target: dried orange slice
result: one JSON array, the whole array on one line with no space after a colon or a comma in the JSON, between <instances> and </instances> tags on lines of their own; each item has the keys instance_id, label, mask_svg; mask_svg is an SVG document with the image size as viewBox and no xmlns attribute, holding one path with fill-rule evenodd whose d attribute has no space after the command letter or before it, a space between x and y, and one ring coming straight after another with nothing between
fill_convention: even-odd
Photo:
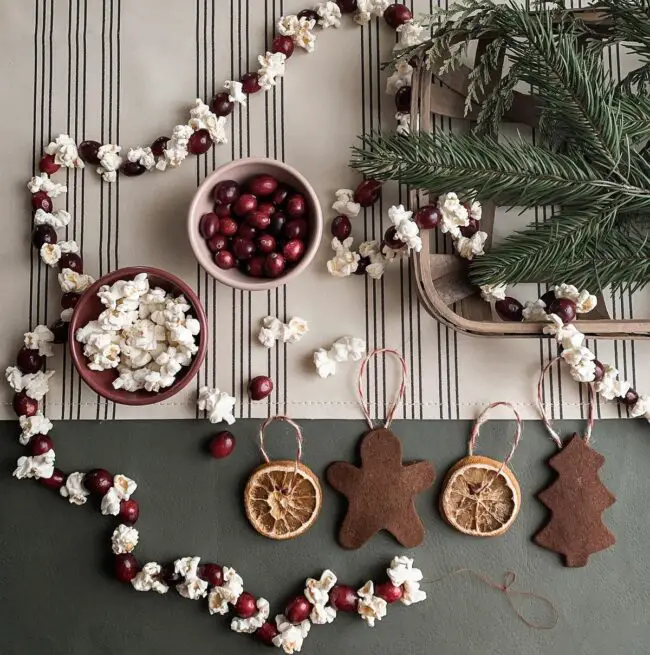
<instances>
[{"instance_id":1,"label":"dried orange slice","mask_svg":"<svg viewBox=\"0 0 650 655\"><path fill-rule=\"evenodd\" d=\"M440 510L443 517L450 525L465 534L485 537L501 535L509 529L518 515L521 504L521 494L519 485L513 473L506 466L500 471L502 463L485 457L477 456L468 456L456 463L447 474L440 499Z\"/></svg>"},{"instance_id":2,"label":"dried orange slice","mask_svg":"<svg viewBox=\"0 0 650 655\"><path fill-rule=\"evenodd\" d=\"M322 491L318 477L307 467L301 463L283 460L265 463L254 471L247 483L244 493L245 509L248 520L259 533L268 538L279 540L295 538L310 528L317 518L322 506Z\"/></svg>"}]
</instances>

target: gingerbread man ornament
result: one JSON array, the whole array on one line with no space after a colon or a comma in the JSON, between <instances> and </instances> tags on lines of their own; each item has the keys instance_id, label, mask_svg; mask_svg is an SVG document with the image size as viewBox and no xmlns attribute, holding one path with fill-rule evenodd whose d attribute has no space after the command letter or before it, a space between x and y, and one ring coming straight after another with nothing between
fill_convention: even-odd
<instances>
[{"instance_id":1,"label":"gingerbread man ornament","mask_svg":"<svg viewBox=\"0 0 650 655\"><path fill-rule=\"evenodd\" d=\"M348 499L348 511L339 532L339 542L344 548L353 549L359 548L383 528L388 531L405 547L415 547L423 542L425 530L415 508L414 497L431 486L435 477L434 467L427 461L405 464L402 460L402 445L397 437L389 428L397 406L404 392L406 373L406 365L402 357L395 351L387 349L371 352L361 366L359 378L359 394L361 406L371 429L363 438L360 446L361 466L357 467L346 462L335 462L327 468L327 481ZM403 375L399 393L392 405L384 427L375 429L363 394L362 383L365 368L371 356L385 352L399 357Z\"/></svg>"}]
</instances>

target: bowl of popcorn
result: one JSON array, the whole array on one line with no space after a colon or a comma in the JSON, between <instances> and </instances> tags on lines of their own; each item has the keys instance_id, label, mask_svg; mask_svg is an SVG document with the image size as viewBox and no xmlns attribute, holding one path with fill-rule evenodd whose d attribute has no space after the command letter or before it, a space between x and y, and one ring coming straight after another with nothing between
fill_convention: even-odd
<instances>
[{"instance_id":1,"label":"bowl of popcorn","mask_svg":"<svg viewBox=\"0 0 650 655\"><path fill-rule=\"evenodd\" d=\"M199 187L190 206L188 220L188 233L191 246L200 264L208 273L221 282L235 288L247 290L266 290L285 284L306 269L316 254L322 237L323 219L317 196L309 183L298 171L279 161L261 158L251 158L234 161L215 170Z\"/></svg>"},{"instance_id":2,"label":"bowl of popcorn","mask_svg":"<svg viewBox=\"0 0 650 655\"><path fill-rule=\"evenodd\" d=\"M93 391L113 402L128 405L148 405L166 400L184 388L196 374L205 357L207 344L207 325L204 311L196 294L186 283L170 273L150 267L131 267L121 269L102 277L83 294L76 306L70 323L69 346L73 362L80 376Z\"/></svg>"}]
</instances>

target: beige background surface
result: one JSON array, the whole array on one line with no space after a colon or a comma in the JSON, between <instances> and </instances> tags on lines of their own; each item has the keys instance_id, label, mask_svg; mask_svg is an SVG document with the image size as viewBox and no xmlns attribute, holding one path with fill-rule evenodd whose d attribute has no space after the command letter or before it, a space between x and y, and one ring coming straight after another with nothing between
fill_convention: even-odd
<instances>
[{"instance_id":1,"label":"beige background surface","mask_svg":"<svg viewBox=\"0 0 650 655\"><path fill-rule=\"evenodd\" d=\"M538 369L555 348L546 341L479 340L467 338L439 325L420 308L406 264L393 266L379 284L356 277L339 281L328 276L323 265L331 252L325 242L314 267L297 281L274 292L250 294L221 287L197 268L185 236L185 211L196 185L217 165L246 155L278 157L299 168L315 186L330 221L333 190L356 185L358 177L346 167L350 147L362 131L395 124L393 100L385 94L386 73L381 71L395 37L383 23L361 28L348 19L342 29L319 33L315 54L298 53L289 61L286 80L274 93L254 97L247 112L235 112L230 143L174 171L103 185L92 171L68 174L69 193L63 200L73 217L67 236L81 242L88 274L100 275L121 266L145 264L163 267L183 277L199 291L210 319L211 340L208 357L195 385L169 403L139 410L117 407L98 398L79 383L66 356L54 359L57 381L46 411L54 418L154 418L195 416L194 397L198 384L216 385L238 397L237 415L255 417L282 411L296 417L357 418L353 365L342 366L337 377L323 381L316 376L310 361L313 350L347 334L368 338L370 347L388 345L403 351L410 368L410 383L402 415L407 418L468 418L489 401L506 398L519 404L525 416L536 416L531 402ZM272 37L275 18L304 8L303 0L6 0L0 3L0 75L3 82L2 123L3 156L0 160L3 200L0 258L3 307L0 361L10 362L24 331L38 322L52 322L59 313L57 284L29 247L30 215L25 184L50 137L67 131L79 142L85 137L129 146L146 145L185 118L195 96L208 100L224 81L256 69L256 57ZM268 313L289 317L297 314L311 321L312 332L301 343L268 352L256 342L258 321ZM619 366L641 392L650 390L650 372L642 365L650 347L642 342L597 343L598 358ZM583 409L577 384L554 375L546 390L558 416L578 417ZM394 187L385 193L383 202L355 220L353 233L358 238L379 236L385 228L387 207L406 195ZM381 363L370 371L369 395L375 413L382 414L394 371ZM270 373L277 387L269 403L250 405L244 392L250 376ZM648 315L648 293L632 300L626 293L609 299L617 317ZM3 386L2 414L9 417L9 396ZM415 13L429 11L428 1L416 0ZM537 297L535 288L516 292L520 298ZM603 416L617 416L617 407L603 408ZM511 229L512 218L503 218L499 229ZM621 65L614 51L610 63L615 71Z\"/></svg>"}]
</instances>

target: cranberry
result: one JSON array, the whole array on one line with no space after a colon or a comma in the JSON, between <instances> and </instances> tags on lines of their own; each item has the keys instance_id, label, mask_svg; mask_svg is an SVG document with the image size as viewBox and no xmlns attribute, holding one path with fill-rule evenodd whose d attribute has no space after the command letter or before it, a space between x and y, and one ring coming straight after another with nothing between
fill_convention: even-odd
<instances>
[{"instance_id":1,"label":"cranberry","mask_svg":"<svg viewBox=\"0 0 650 655\"><path fill-rule=\"evenodd\" d=\"M329 592L329 600L332 607L343 612L356 612L358 605L358 597L354 588L348 585L340 585L336 584Z\"/></svg>"},{"instance_id":2,"label":"cranberry","mask_svg":"<svg viewBox=\"0 0 650 655\"><path fill-rule=\"evenodd\" d=\"M55 156L45 154L41 159L39 163L39 170L44 173L51 175L55 174L60 168L59 164L55 163Z\"/></svg>"},{"instance_id":3,"label":"cranberry","mask_svg":"<svg viewBox=\"0 0 650 655\"><path fill-rule=\"evenodd\" d=\"M161 136L154 141L151 146L152 154L156 157L164 157L164 151L167 147L168 142L169 138L165 136Z\"/></svg>"},{"instance_id":4,"label":"cranberry","mask_svg":"<svg viewBox=\"0 0 650 655\"><path fill-rule=\"evenodd\" d=\"M271 50L274 53L283 53L288 60L293 54L295 48L293 40L290 36L281 35L277 35L273 40Z\"/></svg>"},{"instance_id":5,"label":"cranberry","mask_svg":"<svg viewBox=\"0 0 650 655\"><path fill-rule=\"evenodd\" d=\"M54 446L52 439L48 436L39 434L34 436L30 441L30 444L32 455L36 456L44 454L50 450L53 450Z\"/></svg>"},{"instance_id":6,"label":"cranberry","mask_svg":"<svg viewBox=\"0 0 650 655\"><path fill-rule=\"evenodd\" d=\"M267 201L259 204L257 210L258 211L264 213L270 217L275 213L276 209L275 205L272 203Z\"/></svg>"},{"instance_id":7,"label":"cranberry","mask_svg":"<svg viewBox=\"0 0 650 655\"><path fill-rule=\"evenodd\" d=\"M576 317L577 312L575 302L567 298L558 298L550 304L549 312L557 315L562 321L565 324L571 323Z\"/></svg>"},{"instance_id":8,"label":"cranberry","mask_svg":"<svg viewBox=\"0 0 650 655\"><path fill-rule=\"evenodd\" d=\"M238 216L244 216L257 210L258 202L256 197L251 194L242 194L233 204L232 209L233 213Z\"/></svg>"},{"instance_id":9,"label":"cranberry","mask_svg":"<svg viewBox=\"0 0 650 655\"><path fill-rule=\"evenodd\" d=\"M284 227L287 221L286 217L284 213L278 210L271 218L270 232L275 236L278 237L282 236Z\"/></svg>"},{"instance_id":10,"label":"cranberry","mask_svg":"<svg viewBox=\"0 0 650 655\"><path fill-rule=\"evenodd\" d=\"M245 272L252 277L260 278L265 276L264 265L265 267L265 257L260 255L252 257L246 264Z\"/></svg>"},{"instance_id":11,"label":"cranberry","mask_svg":"<svg viewBox=\"0 0 650 655\"><path fill-rule=\"evenodd\" d=\"M59 490L65 483L66 477L64 473L59 469L55 468L51 477L49 478L40 478L39 481L40 483L48 488L55 490Z\"/></svg>"},{"instance_id":12,"label":"cranberry","mask_svg":"<svg viewBox=\"0 0 650 655\"><path fill-rule=\"evenodd\" d=\"M226 92L220 92L214 96L211 105L211 111L218 116L223 117L230 115L234 109L235 103L230 100L230 95Z\"/></svg>"},{"instance_id":13,"label":"cranberry","mask_svg":"<svg viewBox=\"0 0 650 655\"><path fill-rule=\"evenodd\" d=\"M273 252L276 250L277 243L275 237L270 234L263 234L258 237L257 242L257 248L259 252L266 254Z\"/></svg>"},{"instance_id":14,"label":"cranberry","mask_svg":"<svg viewBox=\"0 0 650 655\"><path fill-rule=\"evenodd\" d=\"M286 208L286 213L292 218L299 218L305 215L306 209L306 204L304 196L300 194L293 194L287 199Z\"/></svg>"},{"instance_id":15,"label":"cranberry","mask_svg":"<svg viewBox=\"0 0 650 655\"><path fill-rule=\"evenodd\" d=\"M216 185L213 191L213 197L214 201L223 204L229 205L235 202L241 195L240 185L235 180L224 180Z\"/></svg>"},{"instance_id":16,"label":"cranberry","mask_svg":"<svg viewBox=\"0 0 650 655\"><path fill-rule=\"evenodd\" d=\"M402 587L393 585L389 580L379 585L375 589L375 595L385 600L388 604L392 604L401 598L403 594L403 590Z\"/></svg>"},{"instance_id":17,"label":"cranberry","mask_svg":"<svg viewBox=\"0 0 650 655\"><path fill-rule=\"evenodd\" d=\"M275 625L267 621L261 627L257 629L255 633L255 637L264 644L268 646L276 646L273 642L274 637L278 636L278 631Z\"/></svg>"},{"instance_id":18,"label":"cranberry","mask_svg":"<svg viewBox=\"0 0 650 655\"><path fill-rule=\"evenodd\" d=\"M175 570L175 563L171 562L161 567L161 571L160 575L163 580L168 586L173 587L177 585L182 580L182 576Z\"/></svg>"},{"instance_id":19,"label":"cranberry","mask_svg":"<svg viewBox=\"0 0 650 655\"><path fill-rule=\"evenodd\" d=\"M136 500L120 500L119 518L124 524L132 525L136 523L139 517L139 506Z\"/></svg>"},{"instance_id":20,"label":"cranberry","mask_svg":"<svg viewBox=\"0 0 650 655\"><path fill-rule=\"evenodd\" d=\"M336 0L337 3L342 13L348 14L349 13L354 13L358 8L357 0Z\"/></svg>"},{"instance_id":21,"label":"cranberry","mask_svg":"<svg viewBox=\"0 0 650 655\"><path fill-rule=\"evenodd\" d=\"M379 181L370 179L359 184L354 194L354 201L364 207L368 207L374 204L379 198L381 194L382 185Z\"/></svg>"},{"instance_id":22,"label":"cranberry","mask_svg":"<svg viewBox=\"0 0 650 655\"><path fill-rule=\"evenodd\" d=\"M396 109L400 112L410 112L411 108L412 90L411 86L402 86L397 92L395 96L395 101Z\"/></svg>"},{"instance_id":23,"label":"cranberry","mask_svg":"<svg viewBox=\"0 0 650 655\"><path fill-rule=\"evenodd\" d=\"M220 252L215 253L214 258L215 264L220 268L224 270L228 270L234 268L236 265L236 260L232 253L224 249L219 251Z\"/></svg>"},{"instance_id":24,"label":"cranberry","mask_svg":"<svg viewBox=\"0 0 650 655\"><path fill-rule=\"evenodd\" d=\"M32 195L32 206L34 210L40 209L47 213L51 212L53 208L52 200L46 192L42 191L38 191L38 192Z\"/></svg>"},{"instance_id":25,"label":"cranberry","mask_svg":"<svg viewBox=\"0 0 650 655\"><path fill-rule=\"evenodd\" d=\"M121 172L126 176L133 177L138 176L146 172L146 168L138 162L127 161L122 164L121 168Z\"/></svg>"},{"instance_id":26,"label":"cranberry","mask_svg":"<svg viewBox=\"0 0 650 655\"><path fill-rule=\"evenodd\" d=\"M18 351L16 361L17 365L23 374L30 373L35 373L41 370L44 360L37 350L31 349L24 346Z\"/></svg>"},{"instance_id":27,"label":"cranberry","mask_svg":"<svg viewBox=\"0 0 650 655\"><path fill-rule=\"evenodd\" d=\"M282 233L285 238L290 240L293 239L306 239L308 232L308 224L306 220L301 218L297 218L289 221L285 224Z\"/></svg>"},{"instance_id":28,"label":"cranberry","mask_svg":"<svg viewBox=\"0 0 650 655\"><path fill-rule=\"evenodd\" d=\"M230 431L221 431L212 438L209 445L211 456L217 459L222 459L229 456L233 451L235 447L235 437Z\"/></svg>"},{"instance_id":29,"label":"cranberry","mask_svg":"<svg viewBox=\"0 0 650 655\"><path fill-rule=\"evenodd\" d=\"M396 29L400 26L412 20L413 16L410 10L404 4L391 4L384 12L383 16L387 23L391 28Z\"/></svg>"},{"instance_id":30,"label":"cranberry","mask_svg":"<svg viewBox=\"0 0 650 655\"><path fill-rule=\"evenodd\" d=\"M219 225L219 233L224 236L229 237L233 236L238 232L239 227L236 221L232 217L228 217L220 220Z\"/></svg>"},{"instance_id":31,"label":"cranberry","mask_svg":"<svg viewBox=\"0 0 650 655\"><path fill-rule=\"evenodd\" d=\"M247 240L254 241L257 235L258 230L252 225L246 222L240 224L236 235Z\"/></svg>"},{"instance_id":32,"label":"cranberry","mask_svg":"<svg viewBox=\"0 0 650 655\"><path fill-rule=\"evenodd\" d=\"M40 249L45 244L53 244L57 243L57 234L53 227L49 225L40 225L35 227L32 233L32 243L36 249Z\"/></svg>"},{"instance_id":33,"label":"cranberry","mask_svg":"<svg viewBox=\"0 0 650 655\"><path fill-rule=\"evenodd\" d=\"M285 615L288 621L291 623L297 624L309 618L312 608L312 606L304 595L300 595L290 601L285 610Z\"/></svg>"},{"instance_id":34,"label":"cranberry","mask_svg":"<svg viewBox=\"0 0 650 655\"><path fill-rule=\"evenodd\" d=\"M247 187L251 193L259 198L263 198L271 196L274 194L278 187L278 181L270 175L262 174L251 178L248 182Z\"/></svg>"},{"instance_id":35,"label":"cranberry","mask_svg":"<svg viewBox=\"0 0 650 655\"><path fill-rule=\"evenodd\" d=\"M201 155L206 153L212 146L213 142L207 129L199 129L190 136L187 147L190 153L196 155Z\"/></svg>"},{"instance_id":36,"label":"cranberry","mask_svg":"<svg viewBox=\"0 0 650 655\"><path fill-rule=\"evenodd\" d=\"M88 140L82 142L78 147L78 153L81 159L86 163L97 167L100 163L98 152L102 145L96 141Z\"/></svg>"},{"instance_id":37,"label":"cranberry","mask_svg":"<svg viewBox=\"0 0 650 655\"><path fill-rule=\"evenodd\" d=\"M397 230L395 226L391 226L384 234L383 243L390 248L394 250L402 249L405 245L403 241L399 239L397 234Z\"/></svg>"},{"instance_id":38,"label":"cranberry","mask_svg":"<svg viewBox=\"0 0 650 655\"><path fill-rule=\"evenodd\" d=\"M38 413L38 402L30 397L24 392L19 392L14 395L13 402L13 408L17 416L24 416L31 417Z\"/></svg>"},{"instance_id":39,"label":"cranberry","mask_svg":"<svg viewBox=\"0 0 650 655\"><path fill-rule=\"evenodd\" d=\"M76 253L67 253L62 255L59 261L59 265L61 269L66 269L66 268L78 273L83 273L83 261L80 255Z\"/></svg>"},{"instance_id":40,"label":"cranberry","mask_svg":"<svg viewBox=\"0 0 650 655\"><path fill-rule=\"evenodd\" d=\"M106 469L93 469L84 476L83 483L87 490L92 493L102 496L106 495L113 485L113 477Z\"/></svg>"},{"instance_id":41,"label":"cranberry","mask_svg":"<svg viewBox=\"0 0 650 655\"><path fill-rule=\"evenodd\" d=\"M256 604L256 600L254 596L244 590L240 595L234 607L234 612L240 617L245 619L251 617L255 614L257 609Z\"/></svg>"},{"instance_id":42,"label":"cranberry","mask_svg":"<svg viewBox=\"0 0 650 655\"><path fill-rule=\"evenodd\" d=\"M470 218L468 225L459 227L461 233L463 237L469 238L479 231L479 223L475 218Z\"/></svg>"},{"instance_id":43,"label":"cranberry","mask_svg":"<svg viewBox=\"0 0 650 655\"><path fill-rule=\"evenodd\" d=\"M131 582L138 572L139 566L135 556L131 554L121 554L115 556L115 574L118 580L126 583Z\"/></svg>"},{"instance_id":44,"label":"cranberry","mask_svg":"<svg viewBox=\"0 0 650 655\"><path fill-rule=\"evenodd\" d=\"M438 224L441 218L440 210L435 205L427 205L420 208L415 215L415 221L419 228L422 230L434 229Z\"/></svg>"},{"instance_id":45,"label":"cranberry","mask_svg":"<svg viewBox=\"0 0 650 655\"><path fill-rule=\"evenodd\" d=\"M266 258L264 269L267 276L273 278L279 277L284 272L286 265L286 261L283 255L277 252L269 254Z\"/></svg>"},{"instance_id":46,"label":"cranberry","mask_svg":"<svg viewBox=\"0 0 650 655\"><path fill-rule=\"evenodd\" d=\"M351 233L352 228L350 220L347 216L340 215L333 219L331 226L331 231L332 235L342 241L349 237Z\"/></svg>"},{"instance_id":47,"label":"cranberry","mask_svg":"<svg viewBox=\"0 0 650 655\"><path fill-rule=\"evenodd\" d=\"M215 253L226 248L228 241L224 235L220 234L217 234L207 241L207 246L210 251Z\"/></svg>"},{"instance_id":48,"label":"cranberry","mask_svg":"<svg viewBox=\"0 0 650 655\"><path fill-rule=\"evenodd\" d=\"M68 322L62 320L58 320L53 324L49 327L54 336L53 343L58 344L62 344L68 341L69 326Z\"/></svg>"},{"instance_id":49,"label":"cranberry","mask_svg":"<svg viewBox=\"0 0 650 655\"><path fill-rule=\"evenodd\" d=\"M370 257L366 256L367 257L360 257L357 263L357 268L354 272L355 274L360 275L364 274L367 268L371 263Z\"/></svg>"},{"instance_id":50,"label":"cranberry","mask_svg":"<svg viewBox=\"0 0 650 655\"><path fill-rule=\"evenodd\" d=\"M215 213L211 212L202 215L199 224L199 232L204 239L209 239L219 232L219 227L220 223L219 218Z\"/></svg>"},{"instance_id":51,"label":"cranberry","mask_svg":"<svg viewBox=\"0 0 650 655\"><path fill-rule=\"evenodd\" d=\"M299 19L304 18L308 20L312 20L318 23L319 17L318 13L313 10L305 9L298 13L297 18Z\"/></svg>"},{"instance_id":52,"label":"cranberry","mask_svg":"<svg viewBox=\"0 0 650 655\"><path fill-rule=\"evenodd\" d=\"M198 571L198 576L207 582L212 586L222 586L223 582L223 570L221 566L213 563L207 563L200 565Z\"/></svg>"},{"instance_id":53,"label":"cranberry","mask_svg":"<svg viewBox=\"0 0 650 655\"><path fill-rule=\"evenodd\" d=\"M286 201L290 193L290 189L286 186L280 185L274 194L271 200L273 204L277 207L278 206L282 206Z\"/></svg>"},{"instance_id":54,"label":"cranberry","mask_svg":"<svg viewBox=\"0 0 650 655\"><path fill-rule=\"evenodd\" d=\"M225 204L215 203L213 209L213 213L215 213L219 219L226 218L231 218L231 212L229 204Z\"/></svg>"},{"instance_id":55,"label":"cranberry","mask_svg":"<svg viewBox=\"0 0 650 655\"><path fill-rule=\"evenodd\" d=\"M598 360L594 360L595 369L594 376L594 381L597 382L601 381L604 376L605 370L604 365Z\"/></svg>"},{"instance_id":56,"label":"cranberry","mask_svg":"<svg viewBox=\"0 0 650 655\"><path fill-rule=\"evenodd\" d=\"M249 260L254 254L256 249L255 245L252 241L244 239L241 237L234 237L232 244L232 254L239 260Z\"/></svg>"},{"instance_id":57,"label":"cranberry","mask_svg":"<svg viewBox=\"0 0 650 655\"><path fill-rule=\"evenodd\" d=\"M78 301L81 295L73 292L67 292L62 295L61 300L61 309L71 309L75 308Z\"/></svg>"},{"instance_id":58,"label":"cranberry","mask_svg":"<svg viewBox=\"0 0 650 655\"><path fill-rule=\"evenodd\" d=\"M624 397L618 399L622 404L628 407L631 407L636 404L639 399L638 393L633 389L629 389L626 393Z\"/></svg>"},{"instance_id":59,"label":"cranberry","mask_svg":"<svg viewBox=\"0 0 650 655\"><path fill-rule=\"evenodd\" d=\"M505 321L523 321L523 306L519 301L511 297L506 297L502 300L495 301L495 310L500 318Z\"/></svg>"},{"instance_id":60,"label":"cranberry","mask_svg":"<svg viewBox=\"0 0 650 655\"><path fill-rule=\"evenodd\" d=\"M252 400L257 401L262 400L267 397L272 393L274 386L272 380L267 376L257 376L250 381L249 388L250 395Z\"/></svg>"},{"instance_id":61,"label":"cranberry","mask_svg":"<svg viewBox=\"0 0 650 655\"><path fill-rule=\"evenodd\" d=\"M305 242L299 239L292 239L285 243L283 247L282 252L287 262L294 263L299 261L303 257L305 250Z\"/></svg>"},{"instance_id":62,"label":"cranberry","mask_svg":"<svg viewBox=\"0 0 650 655\"><path fill-rule=\"evenodd\" d=\"M550 305L556 300L556 296L554 290L550 290L543 294L540 299L544 303L546 308L550 308Z\"/></svg>"},{"instance_id":63,"label":"cranberry","mask_svg":"<svg viewBox=\"0 0 650 655\"><path fill-rule=\"evenodd\" d=\"M269 227L271 223L271 219L269 215L259 211L255 211L246 215L246 221L248 224L261 231L265 230Z\"/></svg>"},{"instance_id":64,"label":"cranberry","mask_svg":"<svg viewBox=\"0 0 650 655\"><path fill-rule=\"evenodd\" d=\"M257 73L252 72L246 74L241 78L242 88L243 92L247 94L253 94L259 92L261 89Z\"/></svg>"}]
</instances>

